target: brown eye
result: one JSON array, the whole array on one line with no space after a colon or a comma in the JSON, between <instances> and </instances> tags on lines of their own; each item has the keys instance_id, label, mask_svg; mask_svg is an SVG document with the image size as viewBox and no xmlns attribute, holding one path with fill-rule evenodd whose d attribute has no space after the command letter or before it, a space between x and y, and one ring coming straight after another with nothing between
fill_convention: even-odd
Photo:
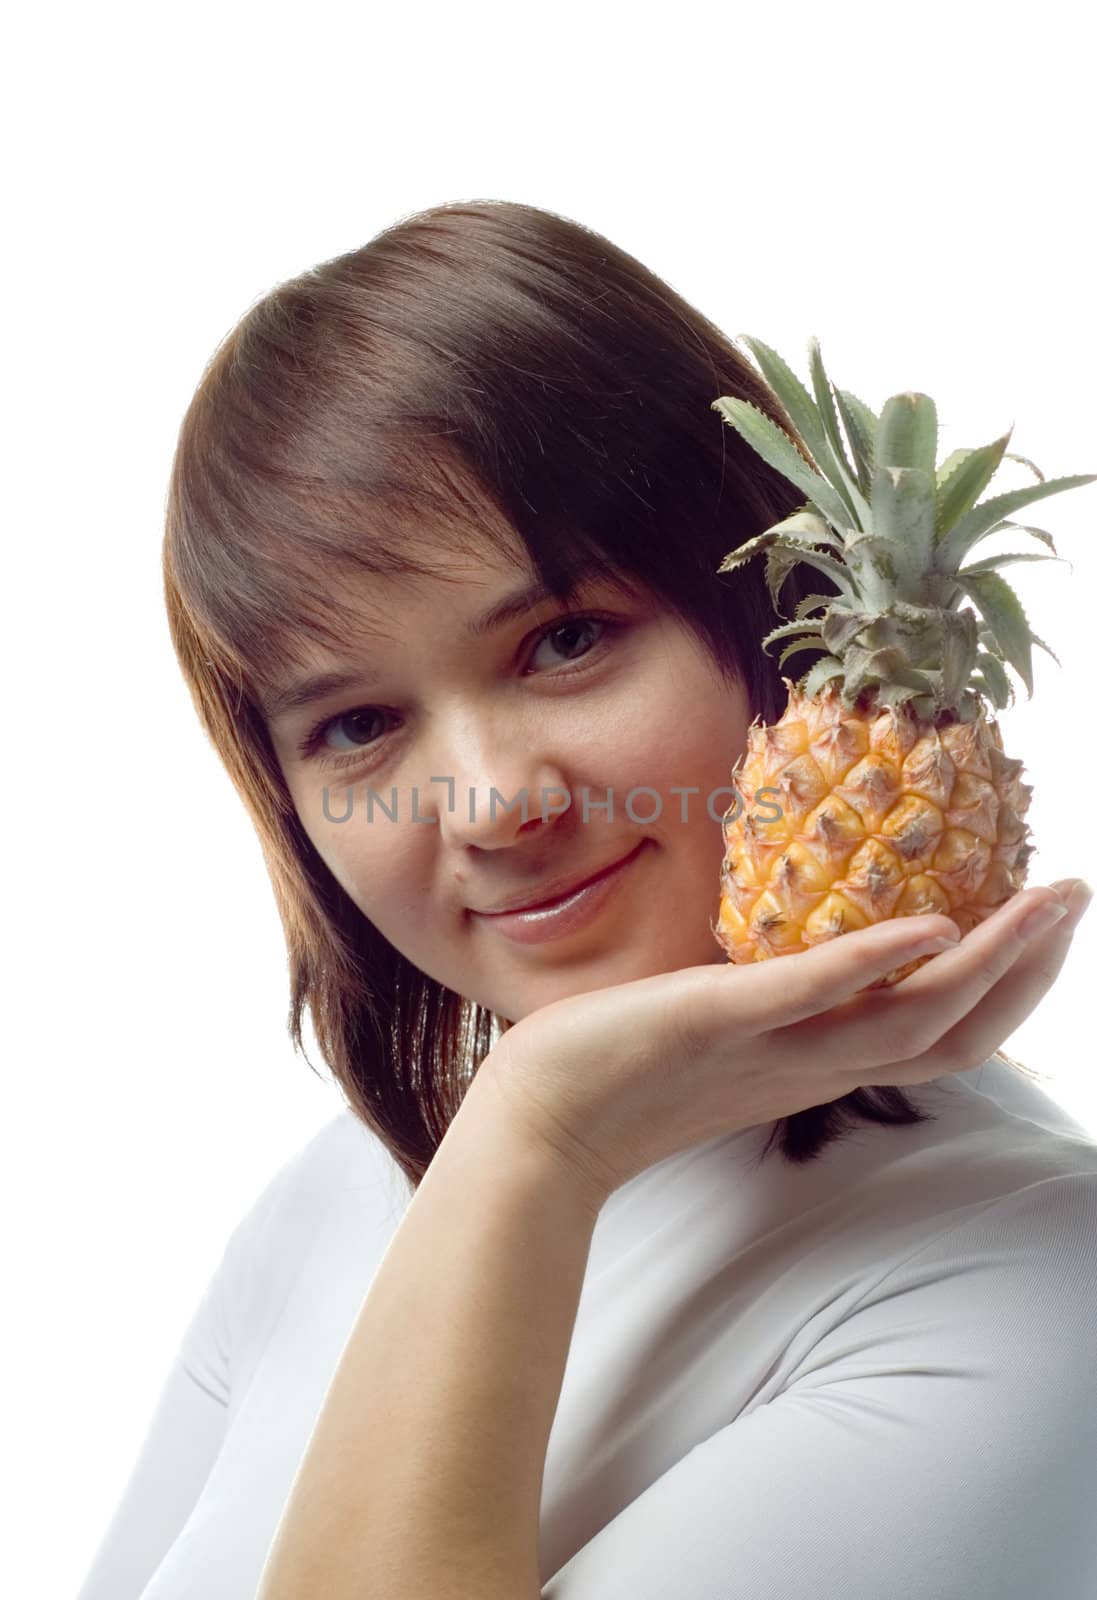
<instances>
[{"instance_id":1,"label":"brown eye","mask_svg":"<svg viewBox=\"0 0 1097 1600\"><path fill-rule=\"evenodd\" d=\"M566 642L577 634L581 637L593 627L596 631L595 649L606 640L613 626L609 621L595 617L579 616L556 621L543 631L535 644L531 657L544 645L551 642L553 649L557 648L556 641L561 639L565 641L563 648L565 653L569 655L573 647ZM584 650L580 658L584 659L592 651Z\"/></svg>"},{"instance_id":2,"label":"brown eye","mask_svg":"<svg viewBox=\"0 0 1097 1600\"><path fill-rule=\"evenodd\" d=\"M316 754L332 758L337 766L339 754L349 754L327 748L326 741L329 731L341 725L357 722L360 726L358 732L379 721L383 722L385 714L374 708L354 708L353 710L319 721L307 734L299 747L299 754L306 759ZM350 754L351 760L377 741L376 734L372 739L367 736Z\"/></svg>"}]
</instances>

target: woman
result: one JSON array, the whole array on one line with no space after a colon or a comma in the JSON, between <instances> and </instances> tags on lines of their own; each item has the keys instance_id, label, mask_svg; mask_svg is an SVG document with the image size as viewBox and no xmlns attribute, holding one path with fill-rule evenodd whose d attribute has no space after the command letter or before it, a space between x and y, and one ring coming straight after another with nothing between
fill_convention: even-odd
<instances>
[{"instance_id":1,"label":"woman","mask_svg":"<svg viewBox=\"0 0 1097 1600\"><path fill-rule=\"evenodd\" d=\"M172 479L163 559L171 635L199 714L259 830L287 940L294 1044L305 1012L348 1105L281 1170L238 1226L187 1330L131 1479L78 1600L322 1596L735 1600L809 1592L857 1597L1090 1595L1097 1565L1089 1497L1097 1446L1093 1384L1097 1143L996 1050L1053 984L1086 897L1028 888L965 938L937 914L871 928L759 968L729 968L711 932L731 774L753 716L778 717L784 689L758 642L775 622L758 563L717 578L723 554L795 509L799 495L712 414L713 397L740 394L797 437L768 388L723 334L632 258L589 230L531 206L475 203L437 207L270 291L215 352L183 423ZM599 889L555 921L504 915L613 868ZM864 986L940 935L947 951L870 1005ZM786 581L785 608L821 582Z\"/></svg>"}]
</instances>

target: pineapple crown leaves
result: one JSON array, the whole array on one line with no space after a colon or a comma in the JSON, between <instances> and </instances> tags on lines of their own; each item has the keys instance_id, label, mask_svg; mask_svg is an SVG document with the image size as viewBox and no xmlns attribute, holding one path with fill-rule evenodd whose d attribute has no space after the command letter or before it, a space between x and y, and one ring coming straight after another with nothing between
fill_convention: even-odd
<instances>
[{"instance_id":1,"label":"pineapple crown leaves","mask_svg":"<svg viewBox=\"0 0 1097 1600\"><path fill-rule=\"evenodd\" d=\"M920 715L943 709L971 715L974 695L985 694L999 709L1013 698L1003 661L1012 665L1032 694L1031 648L1036 645L1058 659L1031 631L1018 597L997 570L1015 561L1059 560L1049 533L1009 519L1008 514L1056 492L1097 481L1097 473L1046 480L1031 460L1006 451L1014 426L987 446L955 450L937 466L938 428L936 405L930 396L910 391L889 397L878 417L854 395L828 382L817 338L808 342L812 395L777 353L759 340L741 336L810 455L810 462L786 431L750 402L725 395L712 405L761 457L810 498L797 512L728 553L717 571L731 571L764 551L767 585L777 615L779 591L792 567L803 561L832 579L837 596L810 596L797 607L796 618L766 636L764 648L792 635L780 662L799 649L829 650L800 683L809 695L840 673L847 706L866 688L887 704L913 700ZM1007 528L1029 534L1051 549L1051 555L1012 552L961 565L979 540ZM979 502L1004 459L1012 459L1031 469L1038 482ZM966 598L976 603L982 622L969 607L958 609Z\"/></svg>"}]
</instances>

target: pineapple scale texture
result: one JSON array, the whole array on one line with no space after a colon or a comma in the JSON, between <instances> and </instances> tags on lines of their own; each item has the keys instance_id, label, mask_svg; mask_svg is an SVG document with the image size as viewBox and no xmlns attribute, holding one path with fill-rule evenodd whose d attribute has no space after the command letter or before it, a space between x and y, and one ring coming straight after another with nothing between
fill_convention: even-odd
<instances>
[{"instance_id":1,"label":"pineapple scale texture","mask_svg":"<svg viewBox=\"0 0 1097 1600\"><path fill-rule=\"evenodd\" d=\"M951 917L964 935L1022 887L1031 850L1025 816L1033 789L1021 781L1022 762L1005 756L997 722L987 720L981 701L973 722L947 721L941 726L920 720L907 709L885 706L866 712L846 709L833 679L811 700L784 678L790 698L777 724L753 723L734 775L738 799L723 816L724 851L719 918L714 935L733 963L747 963L796 952L885 919L939 912ZM894 984L928 960L925 956L895 969L871 987Z\"/></svg>"}]
</instances>

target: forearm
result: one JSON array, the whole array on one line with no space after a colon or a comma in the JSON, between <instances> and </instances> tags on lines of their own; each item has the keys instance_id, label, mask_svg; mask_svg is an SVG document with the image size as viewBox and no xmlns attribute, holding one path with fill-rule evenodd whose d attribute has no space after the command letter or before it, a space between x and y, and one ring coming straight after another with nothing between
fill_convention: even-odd
<instances>
[{"instance_id":1,"label":"forearm","mask_svg":"<svg viewBox=\"0 0 1097 1600\"><path fill-rule=\"evenodd\" d=\"M493 1090L475 1079L388 1248L344 1348L288 1499L262 1578L257 1600L424 1600L534 1600L539 1597L538 1534L544 1464L598 1209L555 1162L521 1139Z\"/></svg>"}]
</instances>

